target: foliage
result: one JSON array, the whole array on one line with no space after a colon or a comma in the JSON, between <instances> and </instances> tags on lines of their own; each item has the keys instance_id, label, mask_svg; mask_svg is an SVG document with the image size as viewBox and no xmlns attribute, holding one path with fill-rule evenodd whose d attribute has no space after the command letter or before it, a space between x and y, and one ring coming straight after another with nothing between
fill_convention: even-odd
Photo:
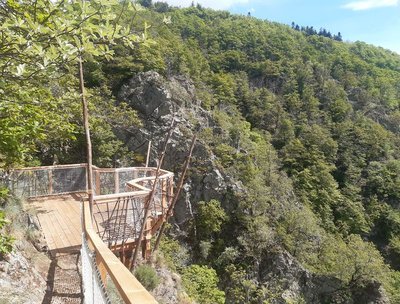
<instances>
[{"instance_id":1,"label":"foliage","mask_svg":"<svg viewBox=\"0 0 400 304\"><path fill-rule=\"evenodd\" d=\"M185 268L188 264L189 256L186 248L181 245L178 241L168 237L164 236L161 240L160 245L160 250L163 254L167 266L174 270L178 270L179 271Z\"/></svg>"},{"instance_id":2,"label":"foliage","mask_svg":"<svg viewBox=\"0 0 400 304\"><path fill-rule=\"evenodd\" d=\"M311 270L336 277L350 284L362 286L369 275L380 281L387 281L388 273L382 257L394 267L399 267L396 261L398 224L397 215L398 175L397 162L400 145L397 114L400 74L395 67L400 61L396 54L361 43L341 43L341 34L334 36L322 28L319 32L309 27L291 29L287 26L192 6L186 9L168 8L172 23L167 27L155 26L150 30L157 34L164 54L177 52L179 56L163 56L165 67L159 71L164 74L189 74L205 97L204 107L212 110L218 129L205 130L203 139L213 152L224 173L239 180L245 190L221 201L221 205L232 214L217 233L212 233L213 225L219 221L214 219L206 225L196 225L197 230L209 229L198 242L195 257L214 265L222 276L226 274L225 267L230 263L241 263L246 266L241 269L249 281L257 285L254 273L258 273L263 254L272 248L283 246ZM144 11L142 17L157 23L160 18L155 11ZM189 65L192 52L198 54L198 61L208 63L201 66ZM211 254L220 257L216 262L209 258ZM196 222L200 223L201 214L196 213ZM343 265L339 262L342 256L346 259ZM358 249L363 250L363 254L355 254ZM380 254L370 242L380 249ZM352 274L355 279L350 283Z\"/></svg>"},{"instance_id":3,"label":"foliage","mask_svg":"<svg viewBox=\"0 0 400 304\"><path fill-rule=\"evenodd\" d=\"M208 202L201 201L197 205L196 224L196 228L199 239L205 240L209 239L212 235L217 234L221 231L221 227L227 219L227 216L225 212L222 208L220 202L216 200L212 200Z\"/></svg>"},{"instance_id":4,"label":"foliage","mask_svg":"<svg viewBox=\"0 0 400 304\"><path fill-rule=\"evenodd\" d=\"M123 27L117 24L122 15L136 11L136 6L130 2L120 4L116 1L99 1L90 2L40 1L27 1L23 2L7 1L0 6L0 29L2 36L0 47L0 67L2 71L2 80L0 84L0 117L0 165L8 167L31 159L38 143L42 146L52 146L52 142L59 140L64 142L73 140L77 132L76 120L71 119L75 113L73 109L79 101L78 86L68 77L75 74L78 61L82 58L94 58L101 56L106 59L111 59L114 52L110 48L110 44L123 43L132 46L144 39L131 31L129 26ZM67 94L57 94L58 83L62 85ZM72 101L72 109L67 103Z\"/></svg>"},{"instance_id":5,"label":"foliage","mask_svg":"<svg viewBox=\"0 0 400 304\"><path fill-rule=\"evenodd\" d=\"M4 35L0 47L0 67L3 72L0 82L0 167L11 167L25 163L82 162L84 144L76 74L76 60L79 54L83 55L93 134L95 164L107 166L128 163L135 157L117 137L121 129L131 133L140 122L134 110L115 97L122 84L138 72L154 70L166 77L183 75L193 80L200 106L207 111L211 123L201 131L201 141L212 154L211 161L218 167L228 186L225 192L218 196L219 201L205 195L208 202L199 202L187 241L193 248L191 256L181 243L168 239L162 241L161 250L168 265L183 272L184 285L194 300L206 303L222 302L225 296L217 288L218 278L211 266L216 269L229 301L257 303L275 298L276 294L262 286L259 276L264 258L271 251L287 250L309 271L338 278L346 285L343 296L348 296L350 289L364 288L371 280L380 281L395 302L399 292L400 246L399 180L400 130L400 57L394 53L359 42L343 44L340 33L334 36L322 28L318 33L313 27L289 26L203 8L199 5L181 9L150 1L140 1L142 7L128 2L100 1L89 2L39 1L6 1L0 8L0 29ZM204 173L210 165L199 162L192 171ZM209 266L187 266L190 259Z\"/></svg>"},{"instance_id":6,"label":"foliage","mask_svg":"<svg viewBox=\"0 0 400 304\"><path fill-rule=\"evenodd\" d=\"M229 303L233 303L237 304L242 303L259 303L265 298L267 291L261 287L260 288L255 280L251 280L244 269L238 268L231 264L227 267L227 271L229 278L229 282L227 290L227 299L229 299Z\"/></svg>"},{"instance_id":7,"label":"foliage","mask_svg":"<svg viewBox=\"0 0 400 304\"><path fill-rule=\"evenodd\" d=\"M200 303L208 304L221 303L219 304L225 303L225 293L219 290L217 286L218 282L218 278L215 270L206 266L202 266L194 264L183 270L182 275L182 283L186 291L190 297Z\"/></svg>"},{"instance_id":8,"label":"foliage","mask_svg":"<svg viewBox=\"0 0 400 304\"><path fill-rule=\"evenodd\" d=\"M0 258L12 251L13 246L13 242L14 240L12 236L8 235L6 231L3 230L5 230L5 226L10 223L5 217L5 215L4 211L0 210Z\"/></svg>"},{"instance_id":9,"label":"foliage","mask_svg":"<svg viewBox=\"0 0 400 304\"><path fill-rule=\"evenodd\" d=\"M136 269L134 275L145 288L151 291L151 290L155 289L160 282L160 280L156 272L151 266L143 264L144 265L139 265Z\"/></svg>"}]
</instances>

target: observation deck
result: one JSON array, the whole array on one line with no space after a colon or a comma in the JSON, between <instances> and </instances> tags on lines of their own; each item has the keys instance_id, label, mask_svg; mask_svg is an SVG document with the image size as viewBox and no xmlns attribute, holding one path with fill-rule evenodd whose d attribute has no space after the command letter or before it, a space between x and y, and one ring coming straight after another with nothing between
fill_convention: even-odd
<instances>
[{"instance_id":1,"label":"observation deck","mask_svg":"<svg viewBox=\"0 0 400 304\"><path fill-rule=\"evenodd\" d=\"M94 196L92 205L87 199L87 164L53 166L24 168L12 171L7 177L9 189L17 196L27 198L25 206L36 214L51 254L70 253L80 250L82 257L82 275L85 303L109 303L106 286L110 282L114 284L122 300L126 303L157 303L150 293L138 282L127 267L132 261L133 250L141 245L143 258L148 258L151 252L150 241L152 237L166 220L173 197L173 173L148 167L110 168L93 167ZM141 238L140 230L144 231Z\"/></svg>"}]
</instances>

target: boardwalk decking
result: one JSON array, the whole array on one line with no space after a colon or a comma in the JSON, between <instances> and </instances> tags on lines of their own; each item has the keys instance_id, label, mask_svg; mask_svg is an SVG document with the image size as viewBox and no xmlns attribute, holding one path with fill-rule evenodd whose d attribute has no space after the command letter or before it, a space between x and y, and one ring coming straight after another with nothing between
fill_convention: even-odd
<instances>
[{"instance_id":1,"label":"boardwalk decking","mask_svg":"<svg viewBox=\"0 0 400 304\"><path fill-rule=\"evenodd\" d=\"M81 222L81 211L80 194L71 194L71 195L48 197L38 198L32 199L27 202L25 207L31 210L36 214L43 233L45 237L49 250L53 256L58 253L69 253L74 252L80 249L82 233Z\"/></svg>"}]
</instances>

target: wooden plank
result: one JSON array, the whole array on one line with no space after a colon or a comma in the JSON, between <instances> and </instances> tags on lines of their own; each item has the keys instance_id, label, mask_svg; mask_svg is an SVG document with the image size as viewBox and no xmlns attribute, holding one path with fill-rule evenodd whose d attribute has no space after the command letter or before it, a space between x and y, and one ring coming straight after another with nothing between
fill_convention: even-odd
<instances>
[{"instance_id":1,"label":"wooden plank","mask_svg":"<svg viewBox=\"0 0 400 304\"><path fill-rule=\"evenodd\" d=\"M53 239L55 240L56 248L54 249L59 249L67 247L69 247L69 245L65 238L65 236L60 224L55 215L54 209L53 211L49 213L49 219L52 225L51 229L52 228L51 232L53 235Z\"/></svg>"},{"instance_id":2,"label":"wooden plank","mask_svg":"<svg viewBox=\"0 0 400 304\"><path fill-rule=\"evenodd\" d=\"M60 232L60 236L64 241L65 247L69 247L80 244L75 243L75 241L73 229L69 220L69 217L67 216L67 212L64 208L60 208L60 210L55 211L53 214L54 218L56 219L59 224L59 228L58 226L59 231L62 230L61 234ZM61 213L60 211L65 211Z\"/></svg>"},{"instance_id":3,"label":"wooden plank","mask_svg":"<svg viewBox=\"0 0 400 304\"><path fill-rule=\"evenodd\" d=\"M43 207L49 211L40 215L41 219L44 224L43 230L48 239L52 239L54 241L48 245L51 250L56 250L71 247L71 245L75 245L75 242L72 242L74 236L69 236L69 231L67 226L65 223L66 216L64 216L65 211L63 207L65 204L65 202L58 200L51 200L39 202L43 205Z\"/></svg>"},{"instance_id":4,"label":"wooden plank","mask_svg":"<svg viewBox=\"0 0 400 304\"><path fill-rule=\"evenodd\" d=\"M74 246L78 246L81 244L80 237L80 217L78 211L77 212L78 206L77 208L78 203L70 200L66 200L64 201L53 201L51 208L49 205L49 209L53 208L55 213L53 214L56 218L59 224L58 230L54 230L59 233L59 236L68 241L68 247ZM75 217L78 220L74 220Z\"/></svg>"},{"instance_id":5,"label":"wooden plank","mask_svg":"<svg viewBox=\"0 0 400 304\"><path fill-rule=\"evenodd\" d=\"M88 165L84 163L80 164L72 164L62 165L46 166L32 167L28 167L20 168L13 170L14 172L23 171L41 170L54 169L61 169L76 168L85 167Z\"/></svg>"},{"instance_id":6,"label":"wooden plank","mask_svg":"<svg viewBox=\"0 0 400 304\"><path fill-rule=\"evenodd\" d=\"M63 210L65 226L67 226L70 233L70 237L72 238L71 243L71 245L81 245L81 226L80 215L78 210L80 210L79 206L77 206L79 203L75 201L66 201L64 204L64 210Z\"/></svg>"},{"instance_id":7,"label":"wooden plank","mask_svg":"<svg viewBox=\"0 0 400 304\"><path fill-rule=\"evenodd\" d=\"M42 231L45 237L48 248L51 250L55 248L55 242L51 233L48 232L52 231L50 229L50 225L48 222L48 218L47 216L42 214L38 214L38 219L40 224L42 228Z\"/></svg>"}]
</instances>

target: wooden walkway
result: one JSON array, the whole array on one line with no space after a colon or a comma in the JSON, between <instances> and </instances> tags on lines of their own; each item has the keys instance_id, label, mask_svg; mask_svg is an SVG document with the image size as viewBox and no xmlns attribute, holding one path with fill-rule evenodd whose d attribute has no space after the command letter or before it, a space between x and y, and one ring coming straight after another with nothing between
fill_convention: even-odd
<instances>
[{"instance_id":1,"label":"wooden walkway","mask_svg":"<svg viewBox=\"0 0 400 304\"><path fill-rule=\"evenodd\" d=\"M81 224L81 211L80 194L69 194L71 195L35 198L29 200L25 207L33 211L36 215L47 243L50 253L54 256L58 253L70 253L78 251L81 246L82 231Z\"/></svg>"}]
</instances>

